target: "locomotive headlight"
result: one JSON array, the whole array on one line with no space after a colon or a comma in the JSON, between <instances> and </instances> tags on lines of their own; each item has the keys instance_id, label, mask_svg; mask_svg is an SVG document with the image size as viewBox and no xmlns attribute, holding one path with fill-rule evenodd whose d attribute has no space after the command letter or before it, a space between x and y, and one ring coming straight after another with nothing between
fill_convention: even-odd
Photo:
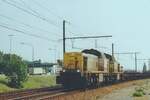
<instances>
[{"instance_id":1,"label":"locomotive headlight","mask_svg":"<svg viewBox=\"0 0 150 100\"><path fill-rule=\"evenodd\" d=\"M77 71L78 72L80 72L79 68Z\"/></svg>"},{"instance_id":2,"label":"locomotive headlight","mask_svg":"<svg viewBox=\"0 0 150 100\"><path fill-rule=\"evenodd\" d=\"M63 69L63 73L64 72L67 70Z\"/></svg>"}]
</instances>

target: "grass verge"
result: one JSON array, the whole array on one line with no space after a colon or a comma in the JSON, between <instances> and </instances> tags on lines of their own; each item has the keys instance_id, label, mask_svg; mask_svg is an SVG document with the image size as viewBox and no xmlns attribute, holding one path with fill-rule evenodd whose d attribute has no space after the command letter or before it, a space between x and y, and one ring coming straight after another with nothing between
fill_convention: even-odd
<instances>
[{"instance_id":1,"label":"grass verge","mask_svg":"<svg viewBox=\"0 0 150 100\"><path fill-rule=\"evenodd\" d=\"M56 85L55 76L53 75L32 75L34 76L29 76L28 80L24 83L23 84L23 88L21 89L30 89L37 88L48 87L55 86ZM17 90L19 89L12 88L7 85L7 80L6 76L2 75L0 75L0 93L5 92Z\"/></svg>"}]
</instances>

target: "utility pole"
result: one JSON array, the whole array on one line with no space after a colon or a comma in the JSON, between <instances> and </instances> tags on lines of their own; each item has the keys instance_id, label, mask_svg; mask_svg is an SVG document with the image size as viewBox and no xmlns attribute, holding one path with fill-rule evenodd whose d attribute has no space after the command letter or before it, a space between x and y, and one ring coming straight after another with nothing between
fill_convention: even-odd
<instances>
[{"instance_id":1,"label":"utility pole","mask_svg":"<svg viewBox=\"0 0 150 100\"><path fill-rule=\"evenodd\" d=\"M148 70L150 71L150 59L148 59L148 67L149 69Z\"/></svg>"},{"instance_id":2,"label":"utility pole","mask_svg":"<svg viewBox=\"0 0 150 100\"><path fill-rule=\"evenodd\" d=\"M133 55L134 53L135 59L135 72L137 72L137 54L139 54L139 52L125 52L121 53L114 53L117 54L126 54Z\"/></svg>"},{"instance_id":3,"label":"utility pole","mask_svg":"<svg viewBox=\"0 0 150 100\"><path fill-rule=\"evenodd\" d=\"M135 70L137 73L137 53L135 51Z\"/></svg>"},{"instance_id":4,"label":"utility pole","mask_svg":"<svg viewBox=\"0 0 150 100\"><path fill-rule=\"evenodd\" d=\"M66 51L65 44L66 46L65 42L66 38L65 37L65 25L66 21L64 19L63 22L63 56L65 53L65 49Z\"/></svg>"},{"instance_id":5,"label":"utility pole","mask_svg":"<svg viewBox=\"0 0 150 100\"><path fill-rule=\"evenodd\" d=\"M21 42L20 44L28 46L32 48L32 61L34 61L34 46L33 45L29 43Z\"/></svg>"},{"instance_id":6,"label":"utility pole","mask_svg":"<svg viewBox=\"0 0 150 100\"><path fill-rule=\"evenodd\" d=\"M114 44L112 42L112 56L114 59Z\"/></svg>"},{"instance_id":7,"label":"utility pole","mask_svg":"<svg viewBox=\"0 0 150 100\"><path fill-rule=\"evenodd\" d=\"M110 50L108 47L102 46L98 46L98 41L99 40L95 39L95 49L100 49L98 48Z\"/></svg>"},{"instance_id":8,"label":"utility pole","mask_svg":"<svg viewBox=\"0 0 150 100\"><path fill-rule=\"evenodd\" d=\"M148 61L148 69L150 72L150 59L136 59L139 61Z\"/></svg>"},{"instance_id":9,"label":"utility pole","mask_svg":"<svg viewBox=\"0 0 150 100\"><path fill-rule=\"evenodd\" d=\"M8 34L10 41L10 55L12 52L12 40L13 36L16 36L12 34L10 34L9 36Z\"/></svg>"},{"instance_id":10,"label":"utility pole","mask_svg":"<svg viewBox=\"0 0 150 100\"><path fill-rule=\"evenodd\" d=\"M98 48L97 44L97 40L95 40L95 48Z\"/></svg>"}]
</instances>

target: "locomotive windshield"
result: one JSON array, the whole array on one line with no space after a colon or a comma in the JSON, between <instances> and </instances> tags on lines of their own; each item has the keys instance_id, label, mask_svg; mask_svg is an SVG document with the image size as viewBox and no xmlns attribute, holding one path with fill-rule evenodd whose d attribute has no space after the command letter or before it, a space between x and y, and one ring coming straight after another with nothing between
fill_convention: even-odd
<instances>
[{"instance_id":1,"label":"locomotive windshield","mask_svg":"<svg viewBox=\"0 0 150 100\"><path fill-rule=\"evenodd\" d=\"M64 68L70 70L81 70L82 62L82 58L81 53L66 53L64 57Z\"/></svg>"}]
</instances>

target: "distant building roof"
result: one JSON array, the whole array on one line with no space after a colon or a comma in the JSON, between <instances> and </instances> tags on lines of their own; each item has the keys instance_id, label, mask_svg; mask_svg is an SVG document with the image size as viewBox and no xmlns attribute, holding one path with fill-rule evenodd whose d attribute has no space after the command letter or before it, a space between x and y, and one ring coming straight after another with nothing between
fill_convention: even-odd
<instances>
[{"instance_id":1,"label":"distant building roof","mask_svg":"<svg viewBox=\"0 0 150 100\"><path fill-rule=\"evenodd\" d=\"M28 67L53 67L53 65L58 65L55 63L46 63L48 62L43 63L39 60L40 61L27 62Z\"/></svg>"}]
</instances>

